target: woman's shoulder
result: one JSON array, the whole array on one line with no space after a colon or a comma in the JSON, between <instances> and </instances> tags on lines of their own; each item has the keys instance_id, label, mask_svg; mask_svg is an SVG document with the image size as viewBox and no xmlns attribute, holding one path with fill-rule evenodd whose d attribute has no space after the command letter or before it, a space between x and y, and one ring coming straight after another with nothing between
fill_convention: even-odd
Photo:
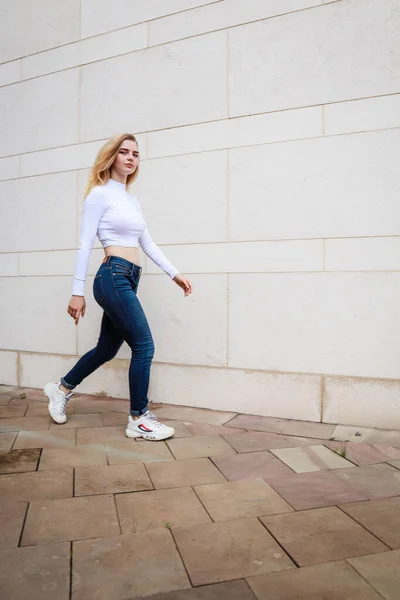
<instances>
[{"instance_id":1,"label":"woman's shoulder","mask_svg":"<svg viewBox=\"0 0 400 600\"><path fill-rule=\"evenodd\" d=\"M91 189L89 193L86 197L85 202L89 204L97 203L101 202L102 203L106 202L109 197L109 195L104 185L96 185Z\"/></svg>"}]
</instances>

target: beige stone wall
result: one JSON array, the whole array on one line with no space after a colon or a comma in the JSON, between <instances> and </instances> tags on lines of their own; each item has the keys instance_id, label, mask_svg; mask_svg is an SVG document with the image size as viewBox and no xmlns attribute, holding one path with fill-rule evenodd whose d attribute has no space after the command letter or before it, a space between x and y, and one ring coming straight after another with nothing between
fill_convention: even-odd
<instances>
[{"instance_id":1,"label":"beige stone wall","mask_svg":"<svg viewBox=\"0 0 400 600\"><path fill-rule=\"evenodd\" d=\"M135 187L153 237L169 257L193 282L195 293L185 300L179 289L152 264L146 262L139 294L152 326L157 347L151 389L153 400L299 419L400 428L400 168L400 0L248 0L114 0L22 0L15 4L3 0L0 44L0 383L38 387L63 375L97 340L101 311L92 298L91 283L103 253L98 243L93 251L87 286L88 313L77 328L66 312L77 245L84 185L96 151L109 136L126 130L138 134L142 156L141 175ZM127 397L128 347L114 360L85 381L80 390Z\"/></svg>"}]
</instances>

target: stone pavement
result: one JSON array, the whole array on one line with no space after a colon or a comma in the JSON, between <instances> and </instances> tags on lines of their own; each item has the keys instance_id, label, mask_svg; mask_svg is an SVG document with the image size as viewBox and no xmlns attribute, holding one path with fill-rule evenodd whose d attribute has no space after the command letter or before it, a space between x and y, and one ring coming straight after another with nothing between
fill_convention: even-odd
<instances>
[{"instance_id":1,"label":"stone pavement","mask_svg":"<svg viewBox=\"0 0 400 600\"><path fill-rule=\"evenodd\" d=\"M50 420L43 391L0 386L0 597L5 600L69 600L124 600L148 597L158 600L349 600L400 600L400 432L302 422L167 405L152 405L152 410L176 427L176 437L163 443L127 439L124 435L128 406L128 401L97 396L75 395L69 403L67 425L57 425Z\"/></svg>"}]
</instances>

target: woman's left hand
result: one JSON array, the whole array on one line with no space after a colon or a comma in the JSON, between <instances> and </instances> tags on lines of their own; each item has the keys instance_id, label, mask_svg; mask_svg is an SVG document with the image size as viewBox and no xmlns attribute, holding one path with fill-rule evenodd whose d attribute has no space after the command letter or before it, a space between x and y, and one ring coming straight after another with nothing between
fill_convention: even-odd
<instances>
[{"instance_id":1,"label":"woman's left hand","mask_svg":"<svg viewBox=\"0 0 400 600\"><path fill-rule=\"evenodd\" d=\"M183 275L179 273L174 277L173 281L178 285L184 290L184 295L185 297L192 293L192 286L189 280Z\"/></svg>"}]
</instances>

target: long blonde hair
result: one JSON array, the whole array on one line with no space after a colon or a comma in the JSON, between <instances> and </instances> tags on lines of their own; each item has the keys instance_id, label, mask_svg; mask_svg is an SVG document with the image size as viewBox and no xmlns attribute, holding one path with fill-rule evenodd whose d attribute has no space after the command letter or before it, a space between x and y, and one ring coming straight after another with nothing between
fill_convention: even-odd
<instances>
[{"instance_id":1,"label":"long blonde hair","mask_svg":"<svg viewBox=\"0 0 400 600\"><path fill-rule=\"evenodd\" d=\"M129 139L137 143L136 137L133 134L127 133L113 136L102 146L98 152L93 166L90 171L87 184L84 195L85 199L88 195L94 186L106 184L111 176L111 168L119 151L120 147L124 141ZM139 173L139 164L134 173L128 175L126 183L127 188L136 179Z\"/></svg>"}]
</instances>

